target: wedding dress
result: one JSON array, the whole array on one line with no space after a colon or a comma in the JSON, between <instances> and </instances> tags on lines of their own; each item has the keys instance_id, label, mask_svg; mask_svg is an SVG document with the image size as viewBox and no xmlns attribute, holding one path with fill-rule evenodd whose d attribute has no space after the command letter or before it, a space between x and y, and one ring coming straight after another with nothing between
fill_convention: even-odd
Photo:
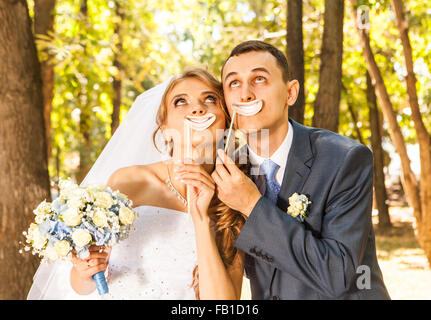
<instances>
[{"instance_id":1,"label":"wedding dress","mask_svg":"<svg viewBox=\"0 0 431 320\"><path fill-rule=\"evenodd\" d=\"M138 216L128 239L113 247L109 263L107 281L110 292L102 299L142 299L163 300L167 299L182 300L190 300L195 299L195 293L191 286L193 270L197 263L195 236L192 219L186 213L170 209L150 206L135 207ZM58 269L57 273L41 292L37 287L33 286L27 299L101 299L96 289L91 295L79 295L71 287L69 278L72 265L71 262L64 262L65 266Z\"/></svg>"}]
</instances>

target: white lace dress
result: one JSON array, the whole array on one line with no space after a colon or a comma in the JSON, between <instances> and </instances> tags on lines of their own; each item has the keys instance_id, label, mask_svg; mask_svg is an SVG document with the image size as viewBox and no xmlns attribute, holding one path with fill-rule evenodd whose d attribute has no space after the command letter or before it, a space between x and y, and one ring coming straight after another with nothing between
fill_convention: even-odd
<instances>
[{"instance_id":1,"label":"white lace dress","mask_svg":"<svg viewBox=\"0 0 431 320\"><path fill-rule=\"evenodd\" d=\"M185 213L170 209L148 206L141 206L134 209L138 212L138 217L134 223L133 228L128 239L113 247L109 263L107 280L110 293L102 298L107 299L184 299L188 300L195 299L194 291L191 285L193 279L192 272L197 263L197 257L194 228L191 218ZM41 265L35 275L35 281L28 295L28 299L100 299L97 291L89 295L82 296L75 293L71 287L69 281L71 262L56 266L54 272L48 270L54 266Z\"/></svg>"}]
</instances>

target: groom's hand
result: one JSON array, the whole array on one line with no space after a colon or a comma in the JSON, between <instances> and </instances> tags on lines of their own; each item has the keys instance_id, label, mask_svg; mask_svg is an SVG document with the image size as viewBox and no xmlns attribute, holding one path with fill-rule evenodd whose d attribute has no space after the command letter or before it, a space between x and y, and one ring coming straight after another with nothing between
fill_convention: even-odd
<instances>
[{"instance_id":1,"label":"groom's hand","mask_svg":"<svg viewBox=\"0 0 431 320\"><path fill-rule=\"evenodd\" d=\"M243 173L236 165L233 160L229 158L223 150L219 149L217 152L218 155L215 169L211 176L217 185L217 195L219 199L231 208L240 212L248 217L255 205L262 195L260 193L257 187L252 180Z\"/></svg>"}]
</instances>

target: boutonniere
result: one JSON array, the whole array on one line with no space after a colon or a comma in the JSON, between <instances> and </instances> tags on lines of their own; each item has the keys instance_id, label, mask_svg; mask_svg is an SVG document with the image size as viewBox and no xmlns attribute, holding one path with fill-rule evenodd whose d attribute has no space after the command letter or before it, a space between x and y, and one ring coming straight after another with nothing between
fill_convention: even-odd
<instances>
[{"instance_id":1,"label":"boutonniere","mask_svg":"<svg viewBox=\"0 0 431 320\"><path fill-rule=\"evenodd\" d=\"M288 200L289 200L289 206L287 210L287 213L298 220L298 221L303 222L304 220L308 215L308 207L311 202L306 195L302 194L299 194L295 192Z\"/></svg>"}]
</instances>

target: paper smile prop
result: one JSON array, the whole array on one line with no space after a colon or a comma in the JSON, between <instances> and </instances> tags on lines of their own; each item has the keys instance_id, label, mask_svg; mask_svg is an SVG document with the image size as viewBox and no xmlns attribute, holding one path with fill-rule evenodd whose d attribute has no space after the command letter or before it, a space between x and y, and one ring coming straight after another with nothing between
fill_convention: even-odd
<instances>
[{"instance_id":1,"label":"paper smile prop","mask_svg":"<svg viewBox=\"0 0 431 320\"><path fill-rule=\"evenodd\" d=\"M198 131L202 131L206 129L212 125L212 123L216 120L216 116L212 113L208 113L202 116L187 116L184 122L191 126L192 129Z\"/></svg>"},{"instance_id":2,"label":"paper smile prop","mask_svg":"<svg viewBox=\"0 0 431 320\"><path fill-rule=\"evenodd\" d=\"M246 116L252 116L256 114L261 111L263 104L262 100L253 100L255 101L247 102L237 102L232 104L232 107L235 112L241 115Z\"/></svg>"}]
</instances>

